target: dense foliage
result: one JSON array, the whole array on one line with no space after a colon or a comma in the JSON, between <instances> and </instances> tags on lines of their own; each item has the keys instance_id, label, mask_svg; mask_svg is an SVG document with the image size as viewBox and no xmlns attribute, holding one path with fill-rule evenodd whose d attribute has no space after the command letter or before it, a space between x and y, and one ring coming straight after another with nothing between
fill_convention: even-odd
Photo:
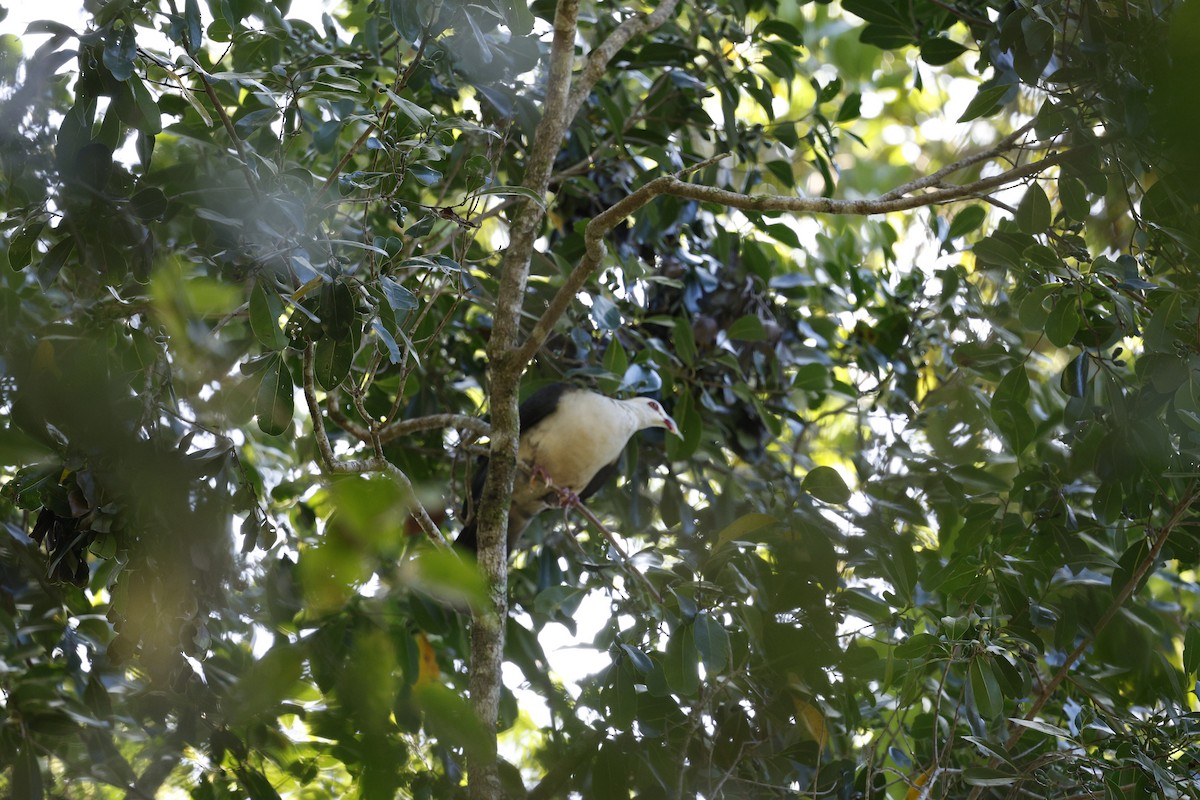
<instances>
[{"instance_id":1,"label":"dense foliage","mask_svg":"<svg viewBox=\"0 0 1200 800\"><path fill-rule=\"evenodd\" d=\"M542 218L521 317L527 335L587 248L586 223L666 174L699 189L661 191L604 229L607 255L529 365L523 391L564 378L612 393L658 395L683 428L682 440L644 434L625 452L621 481L590 504L632 556L628 562L578 515L543 514L511 561L500 730L501 778L513 797L1196 797L1200 792L1192 684L1200 667L1200 512L1200 230L1193 77L1200 73L1200 5L1166 0L729 0L661 5L667 19L616 39L647 8L583 2L576 34L579 106L553 159L549 197L525 187L543 106L555 4L544 0L354 0L330 7L318 26L292 15L288 0L88 0L86 29L48 20L0 41L0 343L0 785L13 797L217 797L465 797L465 751L492 753L493 732L466 697L471 612L488 606L486 580L444 545L461 524L459 503L487 434L488 347L512 221ZM562 683L542 643L599 597L608 614L591 644L610 660L577 688ZM813 206L762 203L763 195L812 200Z\"/></svg>"}]
</instances>

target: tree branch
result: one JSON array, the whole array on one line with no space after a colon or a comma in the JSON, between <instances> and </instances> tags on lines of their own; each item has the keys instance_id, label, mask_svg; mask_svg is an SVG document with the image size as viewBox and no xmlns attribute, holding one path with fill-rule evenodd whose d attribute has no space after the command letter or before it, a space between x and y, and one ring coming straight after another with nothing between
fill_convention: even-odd
<instances>
[{"instance_id":1,"label":"tree branch","mask_svg":"<svg viewBox=\"0 0 1200 800\"><path fill-rule=\"evenodd\" d=\"M1156 535L1149 551L1140 562L1097 621L1088 635L1082 638L1073 651L1068 655L1050 680L1045 685L1022 719L1028 721L1034 719L1068 676L1073 666L1091 646L1129 599L1156 563L1171 534L1187 514L1200 496L1198 488L1194 482L1172 510L1170 517ZM1020 741L1027 729L1023 726L1013 725L1011 734L1005 743L1005 749L1010 752ZM967 800L977 800L981 794L983 787L975 786ZM995 767L999 760L993 758L989 765Z\"/></svg>"},{"instance_id":2,"label":"tree branch","mask_svg":"<svg viewBox=\"0 0 1200 800\"><path fill-rule=\"evenodd\" d=\"M574 118L594 87L604 75L609 62L629 41L661 26L675 11L679 0L665 0L650 14L637 14L625 20L599 45L590 52L567 102L566 111L566 119L569 123Z\"/></svg>"},{"instance_id":3,"label":"tree branch","mask_svg":"<svg viewBox=\"0 0 1200 800\"><path fill-rule=\"evenodd\" d=\"M472 705L479 719L494 733L499 711L507 602L507 558L506 533L516 468L519 430L518 386L526 364L516 356L520 318L534 245L545 215L545 208L528 200L518 206L510 232L510 244L502 261L492 333L487 348L490 373L489 395L492 427L488 473L477 510L478 564L489 591L489 605L475 612L471 629L471 658L469 684ZM554 160L561 147L567 126L566 106L571 84L579 0L558 0L542 115L526 163L523 186L538 197L545 197ZM494 738L489 737L489 748L469 748L467 755L469 796L474 800L501 800L504 794L499 774Z\"/></svg>"},{"instance_id":4,"label":"tree branch","mask_svg":"<svg viewBox=\"0 0 1200 800\"><path fill-rule=\"evenodd\" d=\"M1027 721L1035 718L1067 676L1075 663L1092 644L1126 603L1157 561L1170 535L1197 500L1196 486L1192 486L1176 505L1170 517L1157 534L1148 553L1138 565L1094 626L1090 634L1082 639L1076 647L1066 658L1023 717ZM1027 729L1023 726L1015 726L1005 745L1007 750L1011 750L1020 740Z\"/></svg>"},{"instance_id":5,"label":"tree branch","mask_svg":"<svg viewBox=\"0 0 1200 800\"><path fill-rule=\"evenodd\" d=\"M888 200L904 196L920 189L941 186L943 180L950 175L981 162L995 158L1008 152L1020 138L1033 129L1036 120L1032 120L1003 139L990 149L967 157L941 168L932 173L896 187L880 196L879 200Z\"/></svg>"},{"instance_id":6,"label":"tree branch","mask_svg":"<svg viewBox=\"0 0 1200 800\"><path fill-rule=\"evenodd\" d=\"M614 227L658 196L666 194L747 211L772 211L802 214L872 215L900 211L973 197L1037 174L1072 157L1078 151L1067 150L971 183L941 188L919 194L900 196L894 193L925 186L924 180L912 181L880 198L854 200L773 195L750 195L683 181L682 177L712 164L728 156L717 156L673 175L662 176L650 181L592 219L585 228L585 254L552 299L518 353L518 360L527 363L535 355L585 283L602 263L607 250L602 240ZM988 154L970 156L945 167L936 174L947 175L998 154L988 150Z\"/></svg>"},{"instance_id":7,"label":"tree branch","mask_svg":"<svg viewBox=\"0 0 1200 800\"><path fill-rule=\"evenodd\" d=\"M461 430L468 430L479 436L488 436L491 431L491 426L481 418L460 414L444 413L398 421L390 424L379 431L379 439L385 443L400 437L422 431L440 428L455 428Z\"/></svg>"},{"instance_id":8,"label":"tree branch","mask_svg":"<svg viewBox=\"0 0 1200 800\"><path fill-rule=\"evenodd\" d=\"M574 497L570 505L572 509L583 517L603 535L619 556L626 572L635 576L660 606L664 602L662 597L656 588L632 563L630 557L614 535L599 519L578 497Z\"/></svg>"},{"instance_id":9,"label":"tree branch","mask_svg":"<svg viewBox=\"0 0 1200 800\"><path fill-rule=\"evenodd\" d=\"M314 345L310 343L304 351L302 376L303 392L312 422L322 466L330 474L365 474L375 472L385 473L398 483L411 499L413 508L412 512L425 534L434 544L449 548L449 543L433 521L419 499L412 483L406 474L395 465L377 453L370 458L344 461L335 457L326 432L315 390Z\"/></svg>"}]
</instances>

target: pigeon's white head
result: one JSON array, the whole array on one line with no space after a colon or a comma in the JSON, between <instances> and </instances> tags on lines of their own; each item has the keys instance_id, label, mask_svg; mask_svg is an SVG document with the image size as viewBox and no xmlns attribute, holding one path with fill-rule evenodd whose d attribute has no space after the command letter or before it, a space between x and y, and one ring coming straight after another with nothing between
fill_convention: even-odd
<instances>
[{"instance_id":1,"label":"pigeon's white head","mask_svg":"<svg viewBox=\"0 0 1200 800\"><path fill-rule=\"evenodd\" d=\"M639 422L639 429L655 427L664 428L670 433L683 438L678 426L672 417L668 415L660 403L652 398L638 397L623 402L633 410Z\"/></svg>"}]
</instances>

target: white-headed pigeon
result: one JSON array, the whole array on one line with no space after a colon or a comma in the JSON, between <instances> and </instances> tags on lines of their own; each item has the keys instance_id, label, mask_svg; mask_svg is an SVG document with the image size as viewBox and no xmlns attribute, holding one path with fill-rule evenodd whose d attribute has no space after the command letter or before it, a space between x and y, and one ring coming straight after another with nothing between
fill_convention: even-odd
<instances>
[{"instance_id":1,"label":"white-headed pigeon","mask_svg":"<svg viewBox=\"0 0 1200 800\"><path fill-rule=\"evenodd\" d=\"M510 553L532 518L545 509L562 504L564 493L569 491L584 501L602 487L615 471L620 454L633 434L642 429L659 427L681 437L676 423L656 400L644 397L620 400L564 383L555 383L539 389L519 406L520 433L518 459L525 465L516 478L509 516L507 541ZM469 518L456 540L457 545L473 551L477 548L476 525L473 510L477 506L486 475L486 459L482 460L473 478L471 510L464 508L464 518Z\"/></svg>"}]
</instances>

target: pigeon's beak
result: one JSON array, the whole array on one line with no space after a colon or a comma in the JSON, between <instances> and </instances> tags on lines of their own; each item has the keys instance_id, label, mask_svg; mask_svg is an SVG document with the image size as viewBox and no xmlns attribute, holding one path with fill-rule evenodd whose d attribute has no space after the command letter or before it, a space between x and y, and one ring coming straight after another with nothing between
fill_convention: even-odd
<instances>
[{"instance_id":1,"label":"pigeon's beak","mask_svg":"<svg viewBox=\"0 0 1200 800\"><path fill-rule=\"evenodd\" d=\"M683 437L676 422L671 417L664 414L664 427L671 433L682 439Z\"/></svg>"}]
</instances>

